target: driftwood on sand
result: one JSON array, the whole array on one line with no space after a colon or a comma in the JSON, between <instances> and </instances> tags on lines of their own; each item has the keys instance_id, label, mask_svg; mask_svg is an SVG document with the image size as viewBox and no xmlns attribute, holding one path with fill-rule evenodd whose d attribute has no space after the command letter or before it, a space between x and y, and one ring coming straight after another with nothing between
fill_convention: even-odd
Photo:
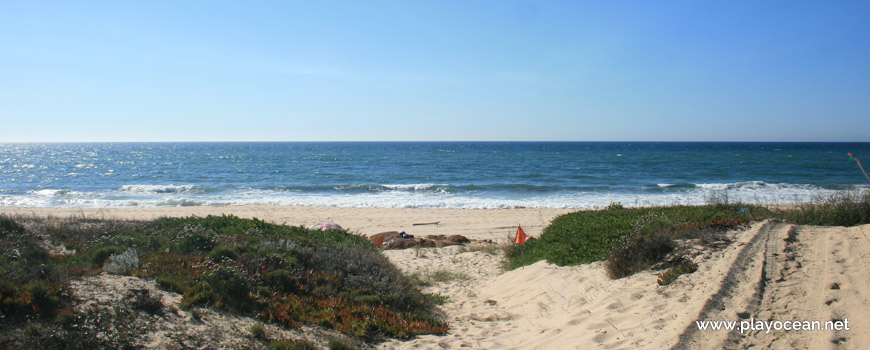
<instances>
[{"instance_id":1,"label":"driftwood on sand","mask_svg":"<svg viewBox=\"0 0 870 350\"><path fill-rule=\"evenodd\" d=\"M439 225L440 223L440 221L437 221L435 222L416 223L411 224L414 226L432 225Z\"/></svg>"}]
</instances>

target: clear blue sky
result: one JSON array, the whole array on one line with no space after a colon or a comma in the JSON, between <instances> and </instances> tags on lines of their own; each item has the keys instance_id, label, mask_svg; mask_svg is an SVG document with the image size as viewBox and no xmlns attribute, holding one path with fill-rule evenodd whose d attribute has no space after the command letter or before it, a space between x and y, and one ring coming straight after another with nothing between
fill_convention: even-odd
<instances>
[{"instance_id":1,"label":"clear blue sky","mask_svg":"<svg viewBox=\"0 0 870 350\"><path fill-rule=\"evenodd\" d=\"M0 141L205 141L412 140L719 141L870 141L870 1L242 1L5 1L0 2Z\"/></svg>"}]
</instances>

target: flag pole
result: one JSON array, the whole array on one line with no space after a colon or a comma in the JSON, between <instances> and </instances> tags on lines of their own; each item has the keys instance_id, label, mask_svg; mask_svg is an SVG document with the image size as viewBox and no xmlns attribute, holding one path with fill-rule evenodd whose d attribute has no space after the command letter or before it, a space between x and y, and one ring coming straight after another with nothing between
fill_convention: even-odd
<instances>
[{"instance_id":1,"label":"flag pole","mask_svg":"<svg viewBox=\"0 0 870 350\"><path fill-rule=\"evenodd\" d=\"M523 230L522 229L520 224L518 224L517 231L515 239L515 243L517 243L521 245L521 250L522 268L523 270L525 265L524 250L526 236Z\"/></svg>"},{"instance_id":2,"label":"flag pole","mask_svg":"<svg viewBox=\"0 0 870 350\"><path fill-rule=\"evenodd\" d=\"M854 159L858 165L860 169L867 179L869 182L870 180L870 178L858 159L857 157L853 157L855 156L851 153L849 153L850 159Z\"/></svg>"}]
</instances>

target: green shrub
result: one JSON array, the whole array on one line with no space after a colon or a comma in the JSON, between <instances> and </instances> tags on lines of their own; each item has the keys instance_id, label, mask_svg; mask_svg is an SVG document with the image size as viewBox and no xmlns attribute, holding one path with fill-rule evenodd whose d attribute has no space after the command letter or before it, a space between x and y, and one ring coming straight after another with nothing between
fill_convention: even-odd
<instances>
[{"instance_id":1,"label":"green shrub","mask_svg":"<svg viewBox=\"0 0 870 350\"><path fill-rule=\"evenodd\" d=\"M209 285L214 296L215 306L226 305L234 308L238 310L244 310L249 308L253 305L254 299L250 296L253 290L250 284L246 279L244 274L237 269L221 266L207 273L202 276L203 281Z\"/></svg>"},{"instance_id":2,"label":"green shrub","mask_svg":"<svg viewBox=\"0 0 870 350\"><path fill-rule=\"evenodd\" d=\"M119 252L121 250L117 247L113 246L107 247L101 247L96 249L91 255L91 262L94 267L98 268L102 267L104 263L111 255Z\"/></svg>"},{"instance_id":3,"label":"green shrub","mask_svg":"<svg viewBox=\"0 0 870 350\"><path fill-rule=\"evenodd\" d=\"M310 269L317 269L334 276L339 285L327 284L322 285L325 293L329 293L329 288L336 287L344 289L361 291L378 296L387 307L399 311L408 311L417 310L431 305L418 289L378 251L374 249L370 242L365 247L351 246L329 247L312 247L310 256L302 262L304 267Z\"/></svg>"},{"instance_id":4,"label":"green shrub","mask_svg":"<svg viewBox=\"0 0 870 350\"><path fill-rule=\"evenodd\" d=\"M431 294L425 294L425 296L428 300L434 304L438 305L442 305L450 301L450 296L434 293Z\"/></svg>"},{"instance_id":5,"label":"green shrub","mask_svg":"<svg viewBox=\"0 0 870 350\"><path fill-rule=\"evenodd\" d=\"M328 349L331 350L350 350L351 348L347 343L339 339L331 339L328 343Z\"/></svg>"},{"instance_id":6,"label":"green shrub","mask_svg":"<svg viewBox=\"0 0 870 350\"><path fill-rule=\"evenodd\" d=\"M27 250L22 256L26 262L33 264L43 264L47 263L49 259L49 255L48 251L42 248L38 247L34 247Z\"/></svg>"},{"instance_id":7,"label":"green shrub","mask_svg":"<svg viewBox=\"0 0 870 350\"><path fill-rule=\"evenodd\" d=\"M212 287L209 283L202 281L189 290L185 291L185 293L180 304L181 308L190 309L196 306L211 306L216 300L214 289Z\"/></svg>"},{"instance_id":8,"label":"green shrub","mask_svg":"<svg viewBox=\"0 0 870 350\"><path fill-rule=\"evenodd\" d=\"M205 252L210 251L214 248L215 244L213 240L208 236L202 233L193 233L193 234L186 236L182 238L178 245L178 249L182 252L186 253L201 252Z\"/></svg>"},{"instance_id":9,"label":"green shrub","mask_svg":"<svg viewBox=\"0 0 870 350\"><path fill-rule=\"evenodd\" d=\"M298 291L298 283L291 273L286 270L276 270L270 272L266 275L265 280L272 288L278 291L286 293L293 293Z\"/></svg>"},{"instance_id":10,"label":"green shrub","mask_svg":"<svg viewBox=\"0 0 870 350\"><path fill-rule=\"evenodd\" d=\"M249 329L252 338L259 339L263 340L267 339L266 333L266 329L264 325L260 323L252 325Z\"/></svg>"},{"instance_id":11,"label":"green shrub","mask_svg":"<svg viewBox=\"0 0 870 350\"><path fill-rule=\"evenodd\" d=\"M17 318L32 315L36 315L43 318L54 318L62 302L71 296L68 286L62 283L51 283L39 280L26 283L22 285L13 283L5 280L0 280L0 316Z\"/></svg>"},{"instance_id":12,"label":"green shrub","mask_svg":"<svg viewBox=\"0 0 870 350\"><path fill-rule=\"evenodd\" d=\"M615 279L629 276L635 273L646 269L656 263L661 261L673 250L675 245L672 238L662 233L657 233L647 237L638 237L631 235L624 236L612 249L606 260L606 268L610 277Z\"/></svg>"},{"instance_id":13,"label":"green shrub","mask_svg":"<svg viewBox=\"0 0 870 350\"><path fill-rule=\"evenodd\" d=\"M269 287L260 285L256 287L256 295L262 297L268 297L272 295L272 291Z\"/></svg>"},{"instance_id":14,"label":"green shrub","mask_svg":"<svg viewBox=\"0 0 870 350\"><path fill-rule=\"evenodd\" d=\"M268 349L271 350L317 350L317 346L312 343L308 341L302 340L285 340L281 341L274 341L269 344Z\"/></svg>"},{"instance_id":15,"label":"green shrub","mask_svg":"<svg viewBox=\"0 0 870 350\"><path fill-rule=\"evenodd\" d=\"M0 239L3 239L7 234L15 235L19 235L25 233L25 228L15 220L5 215L0 215Z\"/></svg>"},{"instance_id":16,"label":"green shrub","mask_svg":"<svg viewBox=\"0 0 870 350\"><path fill-rule=\"evenodd\" d=\"M214 261L220 261L225 258L233 260L238 260L238 254L234 248L230 246L225 245L221 245L213 249L209 254L209 258Z\"/></svg>"}]
</instances>

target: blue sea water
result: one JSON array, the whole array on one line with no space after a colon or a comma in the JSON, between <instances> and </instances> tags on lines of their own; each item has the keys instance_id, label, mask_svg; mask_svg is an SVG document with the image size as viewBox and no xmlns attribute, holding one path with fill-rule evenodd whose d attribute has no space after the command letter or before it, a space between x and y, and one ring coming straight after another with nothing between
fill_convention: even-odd
<instances>
[{"instance_id":1,"label":"blue sea water","mask_svg":"<svg viewBox=\"0 0 870 350\"><path fill-rule=\"evenodd\" d=\"M870 160L870 143L702 143L612 142L313 142L309 143L84 143L0 144L0 206L95 207L127 207L233 205L249 204L397 208L498 208L521 207L578 208L602 207L616 201L628 206L703 204L713 197L760 203L794 203L840 191L870 191L868 184L855 161L849 161L848 151Z\"/></svg>"}]
</instances>

